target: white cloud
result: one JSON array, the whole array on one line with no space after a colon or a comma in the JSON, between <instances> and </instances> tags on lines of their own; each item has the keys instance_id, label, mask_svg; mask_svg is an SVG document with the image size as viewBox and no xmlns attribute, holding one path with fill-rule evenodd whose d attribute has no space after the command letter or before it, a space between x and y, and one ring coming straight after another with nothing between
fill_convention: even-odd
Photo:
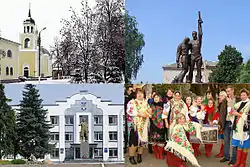
<instances>
[{"instance_id":1,"label":"white cloud","mask_svg":"<svg viewBox=\"0 0 250 167\"><path fill-rule=\"evenodd\" d=\"M0 0L1 7L0 14L0 24L1 36L10 40L17 42L19 42L19 33L23 31L23 21L28 18L29 3L31 3L31 16L35 21L38 29L42 29L44 27L48 28L42 32L42 45L49 50L49 46L53 45L54 37L58 35L61 28L61 24L60 22L62 18L68 18L71 16L71 12L69 10L71 6L80 12L81 4L81 0ZM90 6L93 7L96 5L95 0L88 0Z\"/></svg>"}]
</instances>

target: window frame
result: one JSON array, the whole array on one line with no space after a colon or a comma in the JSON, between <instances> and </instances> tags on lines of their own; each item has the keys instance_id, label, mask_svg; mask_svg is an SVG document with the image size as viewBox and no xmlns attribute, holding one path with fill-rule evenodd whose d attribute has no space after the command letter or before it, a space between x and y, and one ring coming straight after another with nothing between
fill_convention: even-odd
<instances>
[{"instance_id":1,"label":"window frame","mask_svg":"<svg viewBox=\"0 0 250 167\"><path fill-rule=\"evenodd\" d=\"M94 141L99 142L103 141L103 132L101 131L94 131ZM95 138L97 133L98 137L98 139ZM102 139L100 139L100 136L102 136Z\"/></svg>"},{"instance_id":2,"label":"window frame","mask_svg":"<svg viewBox=\"0 0 250 167\"><path fill-rule=\"evenodd\" d=\"M7 56L8 58L12 58L12 54L13 55L11 50L9 48L6 53L7 53Z\"/></svg>"},{"instance_id":3,"label":"window frame","mask_svg":"<svg viewBox=\"0 0 250 167\"><path fill-rule=\"evenodd\" d=\"M9 68L10 67L6 66L5 71L6 76L9 76Z\"/></svg>"},{"instance_id":4,"label":"window frame","mask_svg":"<svg viewBox=\"0 0 250 167\"><path fill-rule=\"evenodd\" d=\"M60 153L59 148L55 148L53 151L53 153L51 155L51 159L58 159L60 157ZM52 156L56 154L57 154L58 151L58 157L56 156Z\"/></svg>"},{"instance_id":5,"label":"window frame","mask_svg":"<svg viewBox=\"0 0 250 167\"><path fill-rule=\"evenodd\" d=\"M108 119L109 123L109 126L117 126L118 124L118 116L116 115L109 115L108 117L109 121ZM114 123L110 123L110 118L114 118L112 119L116 121Z\"/></svg>"},{"instance_id":6,"label":"window frame","mask_svg":"<svg viewBox=\"0 0 250 167\"><path fill-rule=\"evenodd\" d=\"M117 158L118 156L118 148L109 148L109 158ZM114 154L116 150L117 154L115 157L114 155L110 156L111 151L113 155Z\"/></svg>"},{"instance_id":7,"label":"window frame","mask_svg":"<svg viewBox=\"0 0 250 167\"><path fill-rule=\"evenodd\" d=\"M65 125L74 125L74 116L72 115L65 115ZM66 122L66 120L69 120L69 123ZM70 123L71 121L71 117L72 119L72 123Z\"/></svg>"},{"instance_id":8,"label":"window frame","mask_svg":"<svg viewBox=\"0 0 250 167\"><path fill-rule=\"evenodd\" d=\"M95 115L94 117L94 125L103 125L103 115ZM98 118L98 122L97 124L95 119Z\"/></svg>"},{"instance_id":9,"label":"window frame","mask_svg":"<svg viewBox=\"0 0 250 167\"><path fill-rule=\"evenodd\" d=\"M53 126L58 126L59 124L59 116L54 116L50 116L50 121ZM51 120L52 117L54 118L58 118L56 119L57 121L57 123L55 124L52 123L52 118Z\"/></svg>"},{"instance_id":10,"label":"window frame","mask_svg":"<svg viewBox=\"0 0 250 167\"><path fill-rule=\"evenodd\" d=\"M109 131L109 137L109 141L113 142L117 142L118 140L118 132L116 131ZM110 137L113 136L113 138L115 138L114 135L115 137L115 133L116 135L116 139L111 139Z\"/></svg>"},{"instance_id":11,"label":"window frame","mask_svg":"<svg viewBox=\"0 0 250 167\"><path fill-rule=\"evenodd\" d=\"M65 132L65 142L70 142L74 141L74 134L71 132ZM69 140L66 140L66 135L69 135Z\"/></svg>"},{"instance_id":12,"label":"window frame","mask_svg":"<svg viewBox=\"0 0 250 167\"><path fill-rule=\"evenodd\" d=\"M14 68L12 67L11 66L9 70L10 76L13 76L14 74Z\"/></svg>"},{"instance_id":13,"label":"window frame","mask_svg":"<svg viewBox=\"0 0 250 167\"><path fill-rule=\"evenodd\" d=\"M94 148L94 157L97 158L103 158L103 148ZM98 152L98 156L96 156L96 150ZM101 152L101 156L100 154Z\"/></svg>"}]
</instances>

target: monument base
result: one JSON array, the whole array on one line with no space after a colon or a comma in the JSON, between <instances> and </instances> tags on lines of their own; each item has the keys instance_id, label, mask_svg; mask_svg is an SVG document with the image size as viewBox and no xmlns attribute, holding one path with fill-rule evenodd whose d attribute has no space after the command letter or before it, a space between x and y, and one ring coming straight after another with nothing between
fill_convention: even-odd
<instances>
[{"instance_id":1,"label":"monument base","mask_svg":"<svg viewBox=\"0 0 250 167\"><path fill-rule=\"evenodd\" d=\"M80 154L82 159L88 159L89 157L89 143L85 141L81 141L80 148Z\"/></svg>"}]
</instances>

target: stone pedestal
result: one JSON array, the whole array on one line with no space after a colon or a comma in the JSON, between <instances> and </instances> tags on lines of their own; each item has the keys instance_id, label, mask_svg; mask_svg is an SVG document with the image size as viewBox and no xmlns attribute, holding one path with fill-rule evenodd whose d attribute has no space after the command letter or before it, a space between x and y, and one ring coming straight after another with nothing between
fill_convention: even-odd
<instances>
[{"instance_id":1,"label":"stone pedestal","mask_svg":"<svg viewBox=\"0 0 250 167\"><path fill-rule=\"evenodd\" d=\"M88 159L89 157L89 143L84 141L81 141L80 148L80 154L82 159Z\"/></svg>"}]
</instances>

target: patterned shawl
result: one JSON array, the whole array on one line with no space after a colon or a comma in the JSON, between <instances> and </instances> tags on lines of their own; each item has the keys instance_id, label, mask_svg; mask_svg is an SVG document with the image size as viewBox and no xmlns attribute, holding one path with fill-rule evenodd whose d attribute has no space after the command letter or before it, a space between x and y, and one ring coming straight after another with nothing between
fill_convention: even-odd
<instances>
[{"instance_id":1,"label":"patterned shawl","mask_svg":"<svg viewBox=\"0 0 250 167\"><path fill-rule=\"evenodd\" d=\"M247 123L248 113L250 109L250 100L248 100L248 101L245 105L240 111L239 113L242 114L241 117L237 117L236 124L236 131L235 129L233 138L236 139L240 140L242 143L245 139L249 139L248 138L245 134L243 130L244 129L244 125L248 124ZM234 105L234 110L237 110L240 106L243 101L239 102ZM229 114L230 118L229 116L231 122L233 123L235 118L234 114L233 116L232 114L232 110Z\"/></svg>"},{"instance_id":2,"label":"patterned shawl","mask_svg":"<svg viewBox=\"0 0 250 167\"><path fill-rule=\"evenodd\" d=\"M196 136L197 138L201 139L201 125L197 123L193 122L189 122L191 123L184 125L176 124L171 128L170 133L170 141L167 141L167 145L165 146L165 150L166 150L173 153L180 158L184 160L186 160L192 163L194 166L199 167L201 167L200 166L195 156L194 155L194 151L190 143L187 138L186 134L186 130L187 131L192 135Z\"/></svg>"},{"instance_id":3,"label":"patterned shawl","mask_svg":"<svg viewBox=\"0 0 250 167\"><path fill-rule=\"evenodd\" d=\"M170 116L170 125L171 123L175 123L174 120L176 119L174 119L176 116L177 115L180 113L183 113L186 117L188 113L188 109L187 106L183 100L176 101L173 99L171 99L170 102L171 109L170 113L171 111Z\"/></svg>"},{"instance_id":4,"label":"patterned shawl","mask_svg":"<svg viewBox=\"0 0 250 167\"><path fill-rule=\"evenodd\" d=\"M145 118L136 116L133 118L134 122L134 127L136 131L137 129L139 140L143 142L148 142L148 129L149 121L149 117ZM148 114L150 107L147 101L146 100L140 101L139 101L135 99L135 100L132 101L133 107L136 111L138 113L144 113Z\"/></svg>"}]
</instances>

